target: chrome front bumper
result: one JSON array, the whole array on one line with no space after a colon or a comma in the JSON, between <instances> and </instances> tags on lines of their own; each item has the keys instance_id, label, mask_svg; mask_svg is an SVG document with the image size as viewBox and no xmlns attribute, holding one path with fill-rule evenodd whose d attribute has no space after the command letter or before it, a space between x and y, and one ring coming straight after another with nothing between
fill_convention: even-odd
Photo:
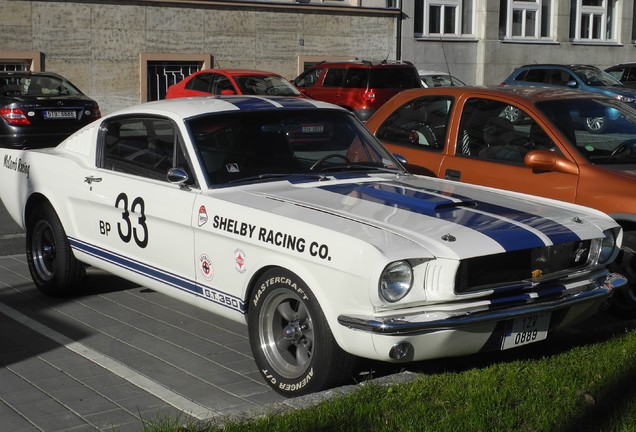
<instances>
[{"instance_id":1,"label":"chrome front bumper","mask_svg":"<svg viewBox=\"0 0 636 432\"><path fill-rule=\"evenodd\" d=\"M528 304L500 309L493 309L470 313L454 314L447 312L427 312L407 315L405 314L381 317L353 315L342 315L338 317L338 322L342 325L352 329L384 335L418 335L437 331L458 329L512 319L517 317L569 308L573 306L588 303L603 303L609 301L614 290L626 284L626 278L615 274L610 275L605 272L600 276L601 282L596 278L587 285L587 289L555 299L535 302ZM604 282L602 276L606 276Z\"/></svg>"}]
</instances>

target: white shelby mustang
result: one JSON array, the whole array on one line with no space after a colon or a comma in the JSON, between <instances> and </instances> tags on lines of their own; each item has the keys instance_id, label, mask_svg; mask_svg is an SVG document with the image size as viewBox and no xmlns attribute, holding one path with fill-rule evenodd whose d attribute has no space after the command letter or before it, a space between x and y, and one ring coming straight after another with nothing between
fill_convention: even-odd
<instances>
[{"instance_id":1,"label":"white shelby mustang","mask_svg":"<svg viewBox=\"0 0 636 432\"><path fill-rule=\"evenodd\" d=\"M339 385L353 374L356 357L403 362L511 348L547 338L551 332L593 314L603 307L623 278L609 275L605 266L616 257L623 232L613 220L597 211L564 203L460 183L412 175L376 141L353 115L332 105L301 98L215 97L161 101L137 106L106 116L74 134L56 148L41 150L3 150L4 167L0 167L0 196L12 217L27 230L27 259L34 284L47 295L69 295L82 289L85 265L91 265L237 321L246 322L255 360L265 380L282 395L299 395Z\"/></svg>"}]
</instances>

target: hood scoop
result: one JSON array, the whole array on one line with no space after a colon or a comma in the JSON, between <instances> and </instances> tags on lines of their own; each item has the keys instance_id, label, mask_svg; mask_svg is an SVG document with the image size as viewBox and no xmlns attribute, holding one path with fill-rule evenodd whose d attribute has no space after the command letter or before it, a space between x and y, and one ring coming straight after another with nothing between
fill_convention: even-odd
<instances>
[{"instance_id":1,"label":"hood scoop","mask_svg":"<svg viewBox=\"0 0 636 432\"><path fill-rule=\"evenodd\" d=\"M476 207L477 203L474 200L456 195L450 196L442 194L437 191L430 191L419 189L414 189L409 187L377 183L375 184L353 184L331 185L322 187L322 189L341 194L359 198L363 200L376 202L391 207L395 207L419 213L432 215L467 207Z\"/></svg>"}]
</instances>

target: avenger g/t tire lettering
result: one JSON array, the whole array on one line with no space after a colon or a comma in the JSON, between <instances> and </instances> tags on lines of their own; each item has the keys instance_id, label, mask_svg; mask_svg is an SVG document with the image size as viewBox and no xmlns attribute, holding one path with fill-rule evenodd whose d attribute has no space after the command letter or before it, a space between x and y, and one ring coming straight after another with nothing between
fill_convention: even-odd
<instances>
[{"instance_id":1,"label":"avenger g/t tire lettering","mask_svg":"<svg viewBox=\"0 0 636 432\"><path fill-rule=\"evenodd\" d=\"M277 392L288 397L302 395L336 386L344 382L350 375L354 362L354 357L342 350L335 341L321 309L312 292L298 276L291 272L281 268L270 269L260 277L251 295L248 314L248 326L251 348L258 367L267 383Z\"/></svg>"},{"instance_id":2,"label":"avenger g/t tire lettering","mask_svg":"<svg viewBox=\"0 0 636 432\"><path fill-rule=\"evenodd\" d=\"M53 208L47 202L39 205L28 216L26 227L26 255L30 274L37 288L46 295L53 296L67 296L76 292L85 275L84 266L74 257L65 232L59 218Z\"/></svg>"}]
</instances>

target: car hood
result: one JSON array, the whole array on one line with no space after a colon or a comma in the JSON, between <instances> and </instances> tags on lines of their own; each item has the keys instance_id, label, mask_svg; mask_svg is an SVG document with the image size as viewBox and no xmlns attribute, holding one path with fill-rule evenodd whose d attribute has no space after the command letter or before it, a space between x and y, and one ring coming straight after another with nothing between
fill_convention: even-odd
<instances>
[{"instance_id":1,"label":"car hood","mask_svg":"<svg viewBox=\"0 0 636 432\"><path fill-rule=\"evenodd\" d=\"M616 95L620 95L633 98L636 98L636 90L627 87L617 86L604 86L600 87L597 87L604 90L604 93L610 96Z\"/></svg>"},{"instance_id":2,"label":"car hood","mask_svg":"<svg viewBox=\"0 0 636 432\"><path fill-rule=\"evenodd\" d=\"M399 248L424 248L435 256L457 259L545 246L602 236L598 226L599 222L609 228L611 220L594 211L586 212L581 207L559 203L549 200L442 180L411 176L392 176L305 182L277 182L245 188L248 196L233 193L229 199L238 203L295 219L313 226L339 232L344 236L351 236L369 243L381 250Z\"/></svg>"}]
</instances>

